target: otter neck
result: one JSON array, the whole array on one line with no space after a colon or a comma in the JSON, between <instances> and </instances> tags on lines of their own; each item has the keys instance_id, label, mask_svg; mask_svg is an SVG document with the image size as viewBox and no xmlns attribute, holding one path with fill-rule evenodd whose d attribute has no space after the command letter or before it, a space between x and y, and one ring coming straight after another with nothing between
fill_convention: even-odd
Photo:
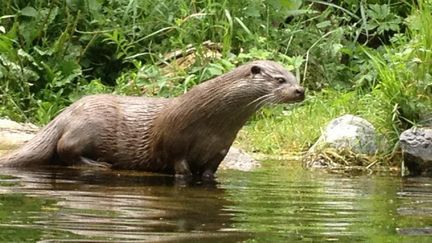
<instances>
[{"instance_id":1,"label":"otter neck","mask_svg":"<svg viewBox=\"0 0 432 243\"><path fill-rule=\"evenodd\" d=\"M175 125L181 124L185 128L188 126L196 126L196 124L205 124L216 129L221 129L221 132L226 131L226 132L239 130L253 113L260 108L253 102L262 95L252 90L244 90L251 88L247 79L251 79L244 73L237 69L237 73L228 73L212 80L207 81L195 87L186 93L174 99L168 113L166 115L169 120Z\"/></svg>"}]
</instances>

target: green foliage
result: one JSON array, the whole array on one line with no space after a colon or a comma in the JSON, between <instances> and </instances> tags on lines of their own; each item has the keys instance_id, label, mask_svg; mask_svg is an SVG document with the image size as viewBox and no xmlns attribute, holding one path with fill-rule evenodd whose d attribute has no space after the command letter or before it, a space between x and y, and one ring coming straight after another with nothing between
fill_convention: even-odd
<instances>
[{"instance_id":1,"label":"green foliage","mask_svg":"<svg viewBox=\"0 0 432 243\"><path fill-rule=\"evenodd\" d=\"M374 67L378 72L380 83L374 87L374 94L384 99L393 106L394 119L396 131L410 127L420 121L423 114L431 113L432 105L432 78L431 74L432 66L431 58L432 48L432 32L427 23L432 20L431 5L420 5L420 9L416 10L412 16L408 19L408 26L413 38L411 40L403 39L395 40L395 45L384 54L373 54L367 51L366 52L374 64Z\"/></svg>"},{"instance_id":2,"label":"green foliage","mask_svg":"<svg viewBox=\"0 0 432 243\"><path fill-rule=\"evenodd\" d=\"M431 5L421 2L419 8L413 8L413 12L406 20L409 35L396 34L391 40L391 44L385 48L373 49L366 46L359 46L348 54L356 58L351 64L356 75L353 91L339 90L335 92L331 90L324 90L310 98L303 104L296 108L287 110L289 115L282 119L281 117L286 111L276 113L262 112L259 119L253 122L240 137L240 144L253 151L258 151L266 153L282 153L295 147L306 148L316 141L320 133L317 127L324 127L328 121L340 115L349 113L364 117L372 123L382 135L381 152L389 154L393 150L401 131L421 122L425 115L432 113L432 82L431 75L432 33L428 23L432 22ZM251 139L249 134L257 134Z\"/></svg>"},{"instance_id":3,"label":"green foliage","mask_svg":"<svg viewBox=\"0 0 432 243\"><path fill-rule=\"evenodd\" d=\"M300 4L292 5L291 1L276 0L268 1L257 0L246 3L223 1L162 1L158 2L126 0L116 1L79 0L57 1L17 1L7 0L1 2L0 15L0 67L2 107L0 113L16 120L28 120L45 123L63 108L78 97L88 92L85 87L95 80L108 87L99 90L104 91L112 89L114 85L130 82L123 79L129 76L142 77L133 72L139 63L153 74L159 72L158 65L163 59L163 54L177 49L181 49L190 43L199 46L205 41L209 40L222 44L222 53L227 57L240 50L245 43L254 44L254 39L264 31L263 26L269 27L270 9L286 9ZM172 89L164 86L176 82L183 86L179 76L169 80L161 75L153 76L153 80L135 80L135 88L128 90L128 94L142 92L136 85L147 85L146 89L151 91L156 87L166 94ZM190 76L186 83L195 84L201 82ZM277 18L283 18L283 12L278 10ZM123 87L116 87L118 91L127 90ZM195 77L204 77L198 72ZM268 19L257 18L266 15ZM160 94L158 91L151 94Z\"/></svg>"},{"instance_id":4,"label":"green foliage","mask_svg":"<svg viewBox=\"0 0 432 243\"><path fill-rule=\"evenodd\" d=\"M383 5L375 4L371 4L373 5L369 5L367 12L368 20L365 28L369 31L375 31L375 34L383 34L387 31L394 31L398 32L400 30L401 18L397 15L391 12L390 6L385 4Z\"/></svg>"},{"instance_id":5,"label":"green foliage","mask_svg":"<svg viewBox=\"0 0 432 243\"><path fill-rule=\"evenodd\" d=\"M349 112L367 116L388 133L392 142L400 130L421 119L420 115L430 106L431 80L431 47L432 39L430 1L418 1L417 5L404 1L382 0L364 1L342 0L328 2L315 0L307 1L268 0L232 1L200 0L196 1L176 0L147 1L127 0L91 0L43 1L5 0L0 2L0 115L21 121L25 120L45 124L67 105L86 94L109 92L131 95L153 95L169 97L184 93L194 85L227 71L239 64L256 59L272 59L284 63L310 91L317 91L315 96L299 107L289 112L292 116L290 123L285 124L284 109L266 110L257 115L262 121L252 122L246 133L259 137L252 147L269 136L275 147L270 143L257 149L261 151L276 152L287 149L288 144L303 148L313 141L323 123L337 115ZM312 121L286 141L281 135L305 119ZM182 57L166 58L178 50L192 62L188 66L175 65L175 60ZM216 44L212 51L218 53L217 58L208 56L208 42ZM270 127L276 127L278 135L270 132ZM379 112L378 117L367 112Z\"/></svg>"},{"instance_id":6,"label":"green foliage","mask_svg":"<svg viewBox=\"0 0 432 243\"><path fill-rule=\"evenodd\" d=\"M329 121L339 116L346 114L353 114L364 118L371 122L376 128L379 134L383 134L381 146L381 151L386 152L390 150L393 143L388 143L394 139L395 135L393 131L392 112L391 108L385 100L381 100L371 95L364 95L354 91L347 92L331 90L324 90L314 94L303 103L269 110L265 109L258 114L258 119L254 120L239 136L238 142L249 151L254 151L267 154L278 154L304 150L311 146L317 140L321 133L321 130L316 128L324 128Z\"/></svg>"}]
</instances>

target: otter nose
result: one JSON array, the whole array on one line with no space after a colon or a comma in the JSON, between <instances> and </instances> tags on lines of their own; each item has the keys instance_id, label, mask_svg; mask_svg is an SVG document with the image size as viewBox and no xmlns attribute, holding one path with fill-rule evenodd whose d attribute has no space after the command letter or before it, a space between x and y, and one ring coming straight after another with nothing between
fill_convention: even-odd
<instances>
[{"instance_id":1,"label":"otter nose","mask_svg":"<svg viewBox=\"0 0 432 243\"><path fill-rule=\"evenodd\" d=\"M297 87L295 90L295 92L296 96L300 99L304 99L305 95L305 91L303 87Z\"/></svg>"}]
</instances>

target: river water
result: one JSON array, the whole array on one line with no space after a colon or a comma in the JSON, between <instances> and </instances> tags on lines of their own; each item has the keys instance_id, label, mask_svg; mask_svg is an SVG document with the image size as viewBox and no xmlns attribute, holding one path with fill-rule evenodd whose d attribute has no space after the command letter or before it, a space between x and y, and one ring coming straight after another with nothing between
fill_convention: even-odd
<instances>
[{"instance_id":1,"label":"river water","mask_svg":"<svg viewBox=\"0 0 432 243\"><path fill-rule=\"evenodd\" d=\"M0 173L0 242L40 241L45 242L77 241L88 242L243 242L315 242L332 241L357 242L432 242L432 178L401 178L393 175L342 175L302 169L298 162L267 161L262 168L252 172L243 172L226 170L218 172L217 184L202 184L198 182L187 185L177 182L171 177L146 173L116 172L78 168L54 168L42 170L21 170L3 169Z\"/></svg>"}]
</instances>

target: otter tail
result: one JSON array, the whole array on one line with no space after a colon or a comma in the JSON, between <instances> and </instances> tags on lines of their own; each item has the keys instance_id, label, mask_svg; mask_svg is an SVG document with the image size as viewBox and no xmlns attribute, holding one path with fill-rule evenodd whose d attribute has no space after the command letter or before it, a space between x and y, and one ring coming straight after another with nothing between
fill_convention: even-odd
<instances>
[{"instance_id":1,"label":"otter tail","mask_svg":"<svg viewBox=\"0 0 432 243\"><path fill-rule=\"evenodd\" d=\"M37 133L32 139L27 142L21 147L16 150L9 153L1 157L0 158L0 167L16 167L35 166L45 164L49 164L55 155L56 153L56 146L61 134L58 124L59 119L55 119Z\"/></svg>"}]
</instances>

